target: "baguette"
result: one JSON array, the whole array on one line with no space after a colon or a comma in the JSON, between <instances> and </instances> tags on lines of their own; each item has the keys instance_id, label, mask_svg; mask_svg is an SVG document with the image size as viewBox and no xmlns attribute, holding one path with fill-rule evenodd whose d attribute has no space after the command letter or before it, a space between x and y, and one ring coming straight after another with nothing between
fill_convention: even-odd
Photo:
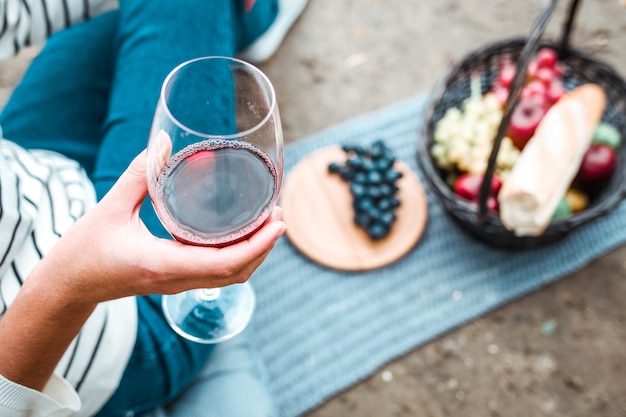
<instances>
[{"instance_id":1,"label":"baguette","mask_svg":"<svg viewBox=\"0 0 626 417\"><path fill-rule=\"evenodd\" d=\"M555 209L578 172L582 159L591 142L594 129L600 121L606 104L606 95L603 89L595 84L584 84L566 94L550 108L537 127L533 136L524 148L498 195L501 219L504 226L519 236L536 236L542 234L550 222Z\"/></svg>"}]
</instances>

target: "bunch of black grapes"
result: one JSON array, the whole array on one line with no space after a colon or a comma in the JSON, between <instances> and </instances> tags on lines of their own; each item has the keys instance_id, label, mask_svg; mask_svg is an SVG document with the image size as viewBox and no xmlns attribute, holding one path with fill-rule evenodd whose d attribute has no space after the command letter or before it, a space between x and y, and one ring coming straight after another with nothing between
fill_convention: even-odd
<instances>
[{"instance_id":1,"label":"bunch of black grapes","mask_svg":"<svg viewBox=\"0 0 626 417\"><path fill-rule=\"evenodd\" d=\"M379 240L385 237L390 233L392 226L396 219L396 210L399 205L397 180L402 177L402 173L394 167L395 158L392 152L382 140L376 140L368 147L357 145L343 145L342 149L346 152L347 158L344 164L333 162L328 165L329 172L336 174L349 184L350 191L353 198L354 218L354 223L366 231L370 239Z\"/></svg>"}]
</instances>

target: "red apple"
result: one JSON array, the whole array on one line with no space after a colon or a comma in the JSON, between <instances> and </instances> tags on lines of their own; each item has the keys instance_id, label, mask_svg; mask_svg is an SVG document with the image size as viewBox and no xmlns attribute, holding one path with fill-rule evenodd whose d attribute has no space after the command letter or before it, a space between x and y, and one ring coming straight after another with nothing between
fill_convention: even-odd
<instances>
[{"instance_id":1,"label":"red apple","mask_svg":"<svg viewBox=\"0 0 626 417\"><path fill-rule=\"evenodd\" d=\"M474 201L478 198L480 187L483 177L481 174L461 174L454 183L454 190L456 194L463 198L467 200Z\"/></svg>"},{"instance_id":2,"label":"red apple","mask_svg":"<svg viewBox=\"0 0 626 417\"><path fill-rule=\"evenodd\" d=\"M566 70L564 63L558 62L555 64L553 71L554 69L555 76L560 78L561 77L565 74Z\"/></svg>"},{"instance_id":3,"label":"red apple","mask_svg":"<svg viewBox=\"0 0 626 417\"><path fill-rule=\"evenodd\" d=\"M536 59L539 68L554 68L558 58L557 53L554 49L548 48L543 48L537 52Z\"/></svg>"},{"instance_id":4,"label":"red apple","mask_svg":"<svg viewBox=\"0 0 626 417\"><path fill-rule=\"evenodd\" d=\"M551 68L541 67L537 70L536 74L536 78L535 79L540 81L544 83L546 85L550 85L550 84L556 77L555 71Z\"/></svg>"},{"instance_id":5,"label":"red apple","mask_svg":"<svg viewBox=\"0 0 626 417\"><path fill-rule=\"evenodd\" d=\"M615 169L617 162L617 158L615 150L611 147L605 144L597 143L592 143L584 154L576 180L584 187L592 187L602 185L611 178Z\"/></svg>"},{"instance_id":6,"label":"red apple","mask_svg":"<svg viewBox=\"0 0 626 417\"><path fill-rule=\"evenodd\" d=\"M538 79L535 79L524 86L521 95L521 101L536 96L540 98L545 98L548 90L546 84Z\"/></svg>"},{"instance_id":7,"label":"red apple","mask_svg":"<svg viewBox=\"0 0 626 417\"><path fill-rule=\"evenodd\" d=\"M486 204L488 211L493 212L497 212L499 209L499 203L497 197L493 195L492 195L488 197Z\"/></svg>"},{"instance_id":8,"label":"red apple","mask_svg":"<svg viewBox=\"0 0 626 417\"><path fill-rule=\"evenodd\" d=\"M527 77L528 82L529 81L535 78L538 67L539 69L538 62L535 58L529 62L526 75Z\"/></svg>"},{"instance_id":9,"label":"red apple","mask_svg":"<svg viewBox=\"0 0 626 417\"><path fill-rule=\"evenodd\" d=\"M566 93L566 89L561 79L556 78L552 80L552 81L548 88L547 93L547 98L549 102L553 104L561 98Z\"/></svg>"},{"instance_id":10,"label":"red apple","mask_svg":"<svg viewBox=\"0 0 626 417\"><path fill-rule=\"evenodd\" d=\"M509 88L515 76L516 70L516 65L509 59L502 61L500 65L500 71L498 79L500 85Z\"/></svg>"},{"instance_id":11,"label":"red apple","mask_svg":"<svg viewBox=\"0 0 626 417\"><path fill-rule=\"evenodd\" d=\"M510 93L509 88L504 86L499 83L496 83L493 87L491 91L496 97L501 107L504 107Z\"/></svg>"},{"instance_id":12,"label":"red apple","mask_svg":"<svg viewBox=\"0 0 626 417\"><path fill-rule=\"evenodd\" d=\"M465 199L478 204L479 199L480 189L483 179L483 174L471 174L467 173L458 177L454 184L454 190L456 194ZM487 199L487 208L492 211L497 211L498 208L497 195L502 185L501 180L495 175L493 175L491 183L491 187L489 195Z\"/></svg>"},{"instance_id":13,"label":"red apple","mask_svg":"<svg viewBox=\"0 0 626 417\"><path fill-rule=\"evenodd\" d=\"M507 135L513 142L516 147L521 150L533 135L538 125L546 113L548 108L545 98L537 96L532 96L519 102L512 113Z\"/></svg>"}]
</instances>

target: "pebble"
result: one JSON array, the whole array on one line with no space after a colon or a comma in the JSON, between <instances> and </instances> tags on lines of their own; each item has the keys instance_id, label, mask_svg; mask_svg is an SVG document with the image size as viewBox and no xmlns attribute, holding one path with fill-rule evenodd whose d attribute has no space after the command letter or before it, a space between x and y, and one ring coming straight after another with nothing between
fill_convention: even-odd
<instances>
[{"instance_id":1,"label":"pebble","mask_svg":"<svg viewBox=\"0 0 626 417\"><path fill-rule=\"evenodd\" d=\"M565 378L564 376L564 381L567 386L571 388L579 390L583 388L584 384L584 383L583 379L579 376L566 376Z\"/></svg>"},{"instance_id":2,"label":"pebble","mask_svg":"<svg viewBox=\"0 0 626 417\"><path fill-rule=\"evenodd\" d=\"M562 296L563 301L566 305L570 305L573 304L575 298L573 293L569 291L566 291ZM624 265L625 267L626 270L626 265Z\"/></svg>"},{"instance_id":3,"label":"pebble","mask_svg":"<svg viewBox=\"0 0 626 417\"><path fill-rule=\"evenodd\" d=\"M531 366L533 371L537 373L541 373L545 374L552 371L556 368L556 364L551 357L545 355L538 358Z\"/></svg>"},{"instance_id":4,"label":"pebble","mask_svg":"<svg viewBox=\"0 0 626 417\"><path fill-rule=\"evenodd\" d=\"M546 335L550 335L554 333L557 327L557 323L556 320L551 319L544 322L542 326L542 334Z\"/></svg>"}]
</instances>

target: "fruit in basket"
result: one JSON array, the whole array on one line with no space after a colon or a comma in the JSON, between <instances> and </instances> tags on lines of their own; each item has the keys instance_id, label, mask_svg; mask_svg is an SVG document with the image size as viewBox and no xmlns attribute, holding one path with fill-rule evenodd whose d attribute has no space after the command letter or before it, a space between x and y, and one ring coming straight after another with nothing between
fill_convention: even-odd
<instances>
[{"instance_id":1,"label":"fruit in basket","mask_svg":"<svg viewBox=\"0 0 626 417\"><path fill-rule=\"evenodd\" d=\"M454 191L459 197L477 204L479 203L480 189L484 176L481 174L464 174L459 176L454 183ZM491 211L498 211L498 205L497 196L500 190L502 183L498 176L494 175L491 182L490 192L487 198L487 208Z\"/></svg>"},{"instance_id":2,"label":"fruit in basket","mask_svg":"<svg viewBox=\"0 0 626 417\"><path fill-rule=\"evenodd\" d=\"M572 215L572 211L568 202L566 198L564 196L559 202L552 216L552 220L558 220L566 218Z\"/></svg>"},{"instance_id":3,"label":"fruit in basket","mask_svg":"<svg viewBox=\"0 0 626 417\"><path fill-rule=\"evenodd\" d=\"M437 163L438 167L451 172L455 171L463 173L484 173L493 144L493 140L502 117L502 110L495 94L486 94L482 96L475 92L477 87L472 95L462 102L461 108L450 107L437 123L434 132L434 143L430 152ZM497 172L502 173L509 171L515 163L519 152L510 139L505 138L502 143L497 158Z\"/></svg>"},{"instance_id":4,"label":"fruit in basket","mask_svg":"<svg viewBox=\"0 0 626 417\"><path fill-rule=\"evenodd\" d=\"M521 153L510 175L504 183L498 196L500 205L500 217L504 226L519 236L536 236L541 234L548 225L557 206L577 175L580 162L588 151L593 148L591 141L594 130L601 120L607 101L607 95L600 85L589 83L575 88L550 108L537 128L535 134ZM589 170L579 173L584 179L587 174L596 179L602 176L606 171L590 166ZM608 157L602 150L600 156ZM596 153L592 150L588 153L592 156Z\"/></svg>"},{"instance_id":5,"label":"fruit in basket","mask_svg":"<svg viewBox=\"0 0 626 417\"><path fill-rule=\"evenodd\" d=\"M600 186L604 185L612 176L616 166L617 158L615 149L605 144L597 143L591 143L584 155L575 181L582 187L591 191Z\"/></svg>"},{"instance_id":6,"label":"fruit in basket","mask_svg":"<svg viewBox=\"0 0 626 417\"><path fill-rule=\"evenodd\" d=\"M555 79L551 81L551 82L547 90L547 98L549 103L553 104L565 95L567 91L563 82L561 79Z\"/></svg>"},{"instance_id":7,"label":"fruit in basket","mask_svg":"<svg viewBox=\"0 0 626 417\"><path fill-rule=\"evenodd\" d=\"M557 63L558 56L555 50L548 48L542 48L537 52L535 60L538 69L546 68L550 69L554 68Z\"/></svg>"},{"instance_id":8,"label":"fruit in basket","mask_svg":"<svg viewBox=\"0 0 626 417\"><path fill-rule=\"evenodd\" d=\"M587 195L581 191L574 188L570 188L566 193L564 197L567 202L571 212L574 213L578 213L584 211L589 205L589 199Z\"/></svg>"},{"instance_id":9,"label":"fruit in basket","mask_svg":"<svg viewBox=\"0 0 626 417\"><path fill-rule=\"evenodd\" d=\"M581 191L575 188L571 188L566 191L565 196L561 199L552 216L552 220L564 219L581 212L588 208L589 203L589 199L587 195Z\"/></svg>"},{"instance_id":10,"label":"fruit in basket","mask_svg":"<svg viewBox=\"0 0 626 417\"><path fill-rule=\"evenodd\" d=\"M507 132L507 136L512 140L514 145L519 149L523 149L527 142L534 134L537 127L543 118L549 108L549 106L544 98L540 96L531 96L520 101L513 111Z\"/></svg>"},{"instance_id":11,"label":"fruit in basket","mask_svg":"<svg viewBox=\"0 0 626 417\"><path fill-rule=\"evenodd\" d=\"M536 79L526 84L523 88L520 97L520 101L524 101L530 98L535 98L540 100L547 105L552 104L548 102L547 95L549 84L540 80Z\"/></svg>"},{"instance_id":12,"label":"fruit in basket","mask_svg":"<svg viewBox=\"0 0 626 417\"><path fill-rule=\"evenodd\" d=\"M594 132L592 139L592 143L600 143L605 144L615 149L617 148L621 142L621 136L618 130L611 124L604 122L599 123Z\"/></svg>"},{"instance_id":13,"label":"fruit in basket","mask_svg":"<svg viewBox=\"0 0 626 417\"><path fill-rule=\"evenodd\" d=\"M606 97L600 86L591 83L583 88L577 87L573 89L586 92L573 94L575 104L568 100L572 117L566 121L564 127L556 127L553 119L539 136L554 138L542 140L541 151L533 150L533 158L525 158L529 163L527 180L542 183L547 187L552 187L554 183L561 183L563 203L573 204L569 210L560 210L556 217L569 216L586 209L596 189L605 185L615 171L617 162L616 150L621 140L619 131L610 125L591 121L601 116ZM472 78L471 95L465 100L460 108L451 108L437 121L431 153L445 180L460 198L477 203L479 190L502 114L518 65L510 58L504 58L499 62L498 75L489 91L483 95L475 93L482 90L477 76ZM566 67L559 62L557 51L543 47L530 62L519 99L514 109L496 161L495 175L501 185L507 183L527 144L537 133L538 128L552 108L570 93L566 89L564 78ZM517 226L509 218L507 228L521 235L541 233L558 201L542 201L540 205L545 206L541 213L520 213L521 224ZM499 193L491 191L487 202L488 208L500 212L503 206L498 200ZM537 166L545 163L555 171L537 176L534 172ZM567 178L571 183L575 176L577 189L567 192L568 199L564 197ZM590 137L579 141L579 136L584 136L596 125L592 147ZM579 154L565 165L561 164L561 159L571 158L571 147ZM574 164L583 159L580 171ZM493 103L498 103L499 110L492 107ZM555 175L563 178L555 180L550 179ZM484 120L489 120L489 130ZM600 144L608 147L598 149Z\"/></svg>"},{"instance_id":14,"label":"fruit in basket","mask_svg":"<svg viewBox=\"0 0 626 417\"><path fill-rule=\"evenodd\" d=\"M500 72L499 70L498 81L499 85L505 87L509 87L513 81L516 71L516 64L509 58L505 58L500 62L499 66Z\"/></svg>"},{"instance_id":15,"label":"fruit in basket","mask_svg":"<svg viewBox=\"0 0 626 417\"><path fill-rule=\"evenodd\" d=\"M542 48L529 64L525 83L520 94L520 98L512 116L511 125L507 134L519 149L523 149L526 143L533 133L536 126L549 107L555 103L567 92L562 79L564 71L558 60L557 52L549 48ZM499 64L499 75L491 90L498 98L500 105L504 106L509 94L509 90L517 69L515 63L509 58L505 58Z\"/></svg>"}]
</instances>

